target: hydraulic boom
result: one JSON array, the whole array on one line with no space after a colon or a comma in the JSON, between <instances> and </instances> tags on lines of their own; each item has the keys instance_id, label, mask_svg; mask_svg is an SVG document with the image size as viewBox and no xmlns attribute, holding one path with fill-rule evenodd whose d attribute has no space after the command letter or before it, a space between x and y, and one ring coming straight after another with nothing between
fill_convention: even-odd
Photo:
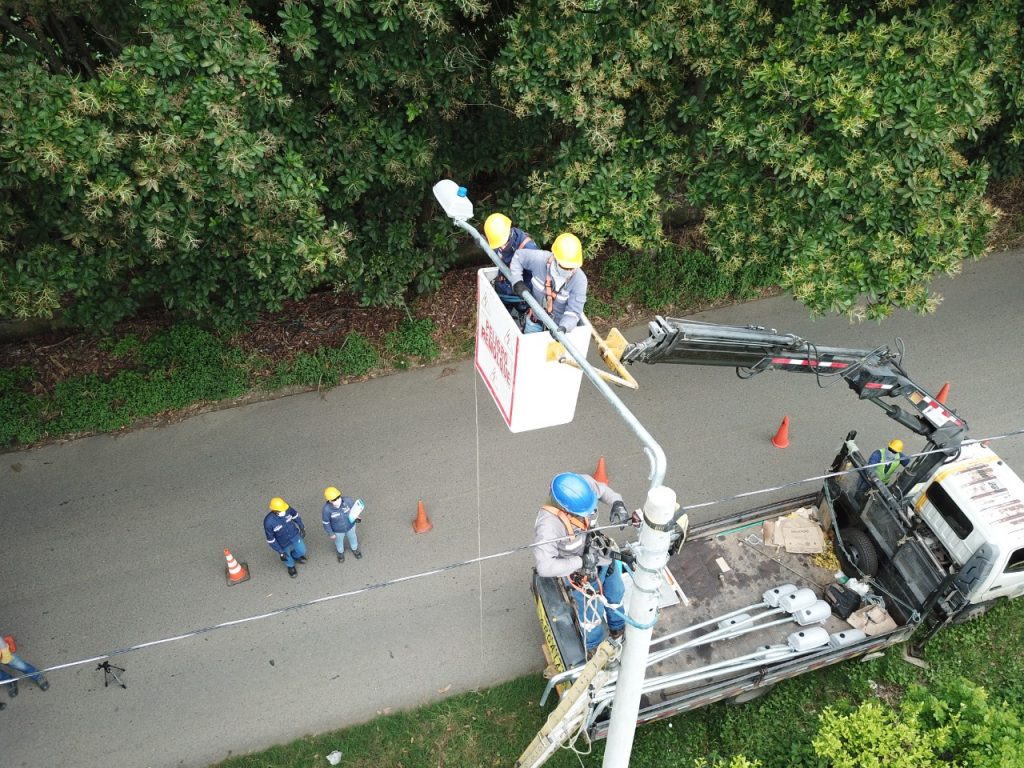
<instances>
[{"instance_id":1,"label":"hydraulic boom","mask_svg":"<svg viewBox=\"0 0 1024 768\"><path fill-rule=\"evenodd\" d=\"M781 370L815 374L819 381L842 378L861 400L869 400L883 409L889 417L928 440L928 452L918 457L898 481L897 488L904 492L930 473L933 468L958 451L967 429L966 422L912 381L901 366L902 350L895 354L886 345L870 350L820 346L796 336L757 326L730 326L658 316L648 327L649 338L626 347L622 355L623 362L665 363L732 366L742 379L770 370Z\"/></svg>"}]
</instances>

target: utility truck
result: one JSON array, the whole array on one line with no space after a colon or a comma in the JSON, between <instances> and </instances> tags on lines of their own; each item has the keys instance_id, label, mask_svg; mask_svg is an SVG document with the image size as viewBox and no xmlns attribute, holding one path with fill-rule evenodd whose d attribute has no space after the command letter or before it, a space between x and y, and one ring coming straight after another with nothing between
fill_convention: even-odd
<instances>
[{"instance_id":1,"label":"utility truck","mask_svg":"<svg viewBox=\"0 0 1024 768\"><path fill-rule=\"evenodd\" d=\"M660 317L650 324L647 339L631 345L615 331L605 341L591 333L612 375L598 373L586 360L587 327L563 332L529 291L521 296L549 333L524 335L507 316L491 286L492 270L478 271L477 369L513 433L571 422L581 376L566 370L571 366L586 375L640 441L651 464L650 485L640 521L639 541L622 548L598 530L587 533L588 541L634 567L626 580L628 608L619 605L629 624L622 645L605 640L588 661L572 598L563 579L532 578L537 610L544 634L549 683L544 700L557 688L562 699L516 765L539 766L567 739L608 737L604 768L628 766L635 726L720 700L741 701L756 697L781 680L850 658L867 657L913 636L920 645L948 624L972 619L999 601L1024 594L1024 483L993 451L965 439L968 426L953 410L912 381L902 367L900 350L820 347L798 337L755 326L734 327ZM743 379L772 369L810 374L827 383L841 379L861 398L880 406L890 418L926 439L924 447L902 471L883 482L848 432L818 492L753 509L687 530L685 510L673 519L676 493L665 485L665 451L609 388L609 384L636 386L621 365L639 362L732 366ZM474 211L467 189L446 178L434 185L433 192L451 222L474 238L504 277L512 277L498 255L469 223ZM808 554L827 538L840 558L842 572ZM602 599L592 587L583 599ZM587 593L587 581L572 586Z\"/></svg>"},{"instance_id":2,"label":"utility truck","mask_svg":"<svg viewBox=\"0 0 1024 768\"><path fill-rule=\"evenodd\" d=\"M757 697L781 680L852 658L866 658L913 635L921 645L942 628L978 616L997 602L1024 594L1024 482L988 447L966 441L966 421L911 380L901 365L901 354L884 347L868 350L818 346L796 336L754 326L736 327L657 317L643 341L626 346L621 358L626 363L732 366L743 379L770 370L806 373L824 382L842 378L859 397L881 407L889 417L926 440L924 446L901 472L884 484L856 444L853 430L845 437L818 491L685 529L685 515L679 515L662 588L664 595L651 641L637 722L646 723L722 700L741 702ZM607 737L616 681L614 664L595 676L593 666L605 664L607 652L588 664L573 602L562 580L533 575L533 586L548 664L546 699L556 689L563 698L557 714L571 694L576 698L561 723L549 721L547 739L560 740L585 732L591 740ZM830 542L843 567L840 575L810 554L792 552L768 536L796 516L818 525L822 542ZM846 576L856 580L841 596L855 594L862 607L852 614L822 599ZM614 555L629 563L629 544Z\"/></svg>"}]
</instances>

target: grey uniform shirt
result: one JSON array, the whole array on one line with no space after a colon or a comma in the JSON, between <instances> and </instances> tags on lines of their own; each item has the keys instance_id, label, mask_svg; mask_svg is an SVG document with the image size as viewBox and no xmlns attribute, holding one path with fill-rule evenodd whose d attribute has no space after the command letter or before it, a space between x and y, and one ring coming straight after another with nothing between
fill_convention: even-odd
<instances>
[{"instance_id":1,"label":"grey uniform shirt","mask_svg":"<svg viewBox=\"0 0 1024 768\"><path fill-rule=\"evenodd\" d=\"M540 509L536 518L534 543L539 545L533 548L537 572L542 577L564 577L582 568L582 553L587 533L578 530L572 540L564 538L558 541L551 541L567 535L565 527L560 518L544 509ZM607 485L599 482L589 475L582 475L598 496L599 500L609 505L622 500L622 496ZM602 558L601 565L606 564L608 559Z\"/></svg>"},{"instance_id":2,"label":"grey uniform shirt","mask_svg":"<svg viewBox=\"0 0 1024 768\"><path fill-rule=\"evenodd\" d=\"M587 277L582 269L576 269L568 279L564 275L565 271L555 263L551 252L535 249L520 249L513 254L510 269L513 284L522 280L524 270L532 272L532 279L529 287L533 296L546 309L545 279L550 276L552 289L556 293L550 314L556 325L564 327L570 331L577 326L582 317L587 297L588 283Z\"/></svg>"}]
</instances>

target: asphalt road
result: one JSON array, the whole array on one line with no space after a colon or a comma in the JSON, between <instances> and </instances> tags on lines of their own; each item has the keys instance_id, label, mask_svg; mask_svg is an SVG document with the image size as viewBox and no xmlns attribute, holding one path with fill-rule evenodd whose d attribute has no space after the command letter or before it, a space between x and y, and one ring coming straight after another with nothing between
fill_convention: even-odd
<instances>
[{"instance_id":1,"label":"asphalt road","mask_svg":"<svg viewBox=\"0 0 1024 768\"><path fill-rule=\"evenodd\" d=\"M649 465L635 437L586 381L574 423L518 436L508 433L469 361L193 417L183 423L1 455L0 476L4 538L0 630L15 634L24 657L40 666L71 662L527 544L551 475L564 470L592 471L603 454L612 483L636 507L644 500ZM48 693L28 683L0 716L0 753L4 766L202 766L234 754L370 719L381 709L409 707L541 670L540 637L529 595L530 554L520 553L116 656L128 689L107 688L94 662L51 673ZM921 443L841 385L821 390L812 377L773 373L741 382L729 369L663 365L633 368L642 388L620 397L666 450L667 483L689 505L821 473L849 429L858 429L861 446L872 449L897 434L913 449ZM901 337L908 348L904 362L913 379L935 392L948 380L950 405L969 421L973 438L1024 428L1022 361L1024 250L966 265L962 277L936 283L946 300L930 318L899 313L884 324L849 325L844 319L809 320L803 308L784 296L697 315L721 323L754 323L793 332L819 344L867 348ZM368 502L359 534L365 558L339 565L318 521L322 488L331 483ZM293 581L263 540L261 520L273 495L283 496L305 516L311 560ZM249 565L253 579L228 589L224 576L224 546ZM1020 471L1024 468L1024 438L993 446ZM790 448L778 450L768 442L784 415L791 416ZM435 528L417 536L410 525L422 498ZM703 520L741 507L727 502L693 514Z\"/></svg>"}]
</instances>

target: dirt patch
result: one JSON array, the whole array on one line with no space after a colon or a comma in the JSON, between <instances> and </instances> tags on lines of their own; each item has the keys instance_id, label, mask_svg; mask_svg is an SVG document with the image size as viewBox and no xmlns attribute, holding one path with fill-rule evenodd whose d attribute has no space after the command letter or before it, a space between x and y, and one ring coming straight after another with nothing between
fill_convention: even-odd
<instances>
[{"instance_id":1,"label":"dirt patch","mask_svg":"<svg viewBox=\"0 0 1024 768\"><path fill-rule=\"evenodd\" d=\"M991 185L987 199L998 212L998 218L994 228L989 237L989 243L991 250L1000 251L1024 246L1024 178L1019 178Z\"/></svg>"},{"instance_id":2,"label":"dirt patch","mask_svg":"<svg viewBox=\"0 0 1024 768\"><path fill-rule=\"evenodd\" d=\"M360 333L381 349L387 335L398 328L405 317L430 318L436 326L435 337L443 359L451 358L472 336L475 311L475 268L453 270L445 275L440 289L430 295L413 299L408 308L363 308L353 296L328 291L315 293L300 301L288 301L279 313L265 313L232 338L233 345L261 359L266 373L273 371L279 363L291 361L299 352L312 352L322 346L340 347L350 332ZM0 342L0 368L32 367L37 372L32 387L36 395L49 393L57 383L70 377L88 374L109 378L132 363L124 357L114 354L111 343L131 335L143 341L172 325L172 317L165 313L150 313L142 317L118 324L110 333L100 336L67 330L50 330L28 339ZM251 397L264 400L268 395L256 394Z\"/></svg>"}]
</instances>

